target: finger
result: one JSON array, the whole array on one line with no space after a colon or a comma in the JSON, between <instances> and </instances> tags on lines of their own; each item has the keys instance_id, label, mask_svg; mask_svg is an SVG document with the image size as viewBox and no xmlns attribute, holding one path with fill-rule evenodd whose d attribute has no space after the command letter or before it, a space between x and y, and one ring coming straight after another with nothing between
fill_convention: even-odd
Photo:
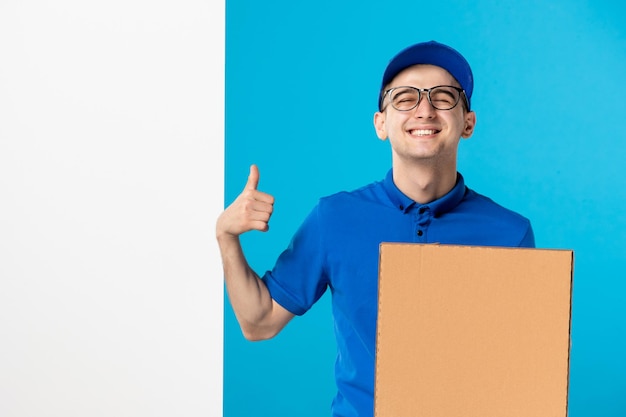
<instances>
[{"instance_id":1,"label":"finger","mask_svg":"<svg viewBox=\"0 0 626 417\"><path fill-rule=\"evenodd\" d=\"M274 204L274 197L271 195L260 191L256 191L253 198L256 201L267 204L272 205Z\"/></svg>"},{"instance_id":2,"label":"finger","mask_svg":"<svg viewBox=\"0 0 626 417\"><path fill-rule=\"evenodd\" d=\"M267 202L256 199L250 206L251 210L249 214L251 218L258 220L269 220L269 218L273 212L273 202Z\"/></svg>"},{"instance_id":3,"label":"finger","mask_svg":"<svg viewBox=\"0 0 626 417\"><path fill-rule=\"evenodd\" d=\"M246 191L247 190L256 190L258 186L260 174L259 173L258 167L254 164L250 165L250 170L247 182L245 186Z\"/></svg>"}]
</instances>

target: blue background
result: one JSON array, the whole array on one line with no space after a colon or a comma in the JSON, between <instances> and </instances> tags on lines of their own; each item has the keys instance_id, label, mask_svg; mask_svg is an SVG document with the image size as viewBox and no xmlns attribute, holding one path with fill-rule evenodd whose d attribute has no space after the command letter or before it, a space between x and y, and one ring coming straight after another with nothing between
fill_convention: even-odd
<instances>
[{"instance_id":1,"label":"blue background","mask_svg":"<svg viewBox=\"0 0 626 417\"><path fill-rule=\"evenodd\" d=\"M623 3L573 0L512 2L482 0L425 2L415 1L286 1L227 0L226 5L226 84L225 203L230 203L243 188L251 162L260 165L260 189L274 195L276 202L269 233L251 232L241 238L251 266L261 274L271 267L301 221L321 196L383 178L390 165L389 143L378 140L372 125L380 79L388 58L411 43L435 39L461 51L472 64L476 83L472 102L478 121L474 136L460 143L459 168L471 188L532 219L538 247L574 249L575 261L569 405L570 417L623 416L626 409L626 303L624 273L626 266L625 126L626 8ZM227 301L224 314L224 416L328 416L334 391L333 370L335 350L328 293L304 316L295 318L274 340L248 343L242 335Z\"/></svg>"}]
</instances>

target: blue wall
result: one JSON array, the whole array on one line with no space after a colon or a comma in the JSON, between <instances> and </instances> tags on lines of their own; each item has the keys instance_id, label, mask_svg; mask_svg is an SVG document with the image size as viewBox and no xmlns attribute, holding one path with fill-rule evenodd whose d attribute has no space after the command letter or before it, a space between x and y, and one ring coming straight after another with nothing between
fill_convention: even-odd
<instances>
[{"instance_id":1,"label":"blue wall","mask_svg":"<svg viewBox=\"0 0 626 417\"><path fill-rule=\"evenodd\" d=\"M226 203L231 203L245 183L250 163L259 164L261 177L259 188L276 196L275 210L269 233L252 232L241 238L252 267L260 273L269 269L297 226L320 196L382 178L390 165L389 143L377 140L372 124L380 78L388 58L410 43L433 39L449 44L461 51L472 64L476 81L473 100L478 122L474 136L460 144L459 168L470 187L532 219L538 247L574 249L575 257L570 392L570 417L623 416L626 409L626 303L624 273L626 266L625 118L626 106L626 5L576 0L512 2L489 1L340 1L318 0L314 2L228 0L226 6ZM295 318L274 340L256 343L244 340L227 301L224 316L224 416L327 416L334 391L333 368L335 350L328 294L307 315ZM352 101L347 107L337 89L349 87Z\"/></svg>"}]
</instances>

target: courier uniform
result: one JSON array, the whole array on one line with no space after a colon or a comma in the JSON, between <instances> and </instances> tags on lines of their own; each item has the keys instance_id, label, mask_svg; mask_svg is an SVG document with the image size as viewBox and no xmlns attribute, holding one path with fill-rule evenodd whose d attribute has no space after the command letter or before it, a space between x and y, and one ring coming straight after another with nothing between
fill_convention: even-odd
<instances>
[{"instance_id":1,"label":"courier uniform","mask_svg":"<svg viewBox=\"0 0 626 417\"><path fill-rule=\"evenodd\" d=\"M350 192L340 192L320 199L295 234L287 249L280 255L275 266L262 277L273 299L293 314L303 315L329 288L332 294L332 307L338 351L335 367L336 382L338 391L332 405L333 417L373 416L373 406L379 246L380 242L435 243L482 246L535 247L532 227L528 219L467 188L462 175L458 173L455 187L443 197L427 204L416 203L403 194L394 184L391 169L384 179Z\"/></svg>"}]
</instances>

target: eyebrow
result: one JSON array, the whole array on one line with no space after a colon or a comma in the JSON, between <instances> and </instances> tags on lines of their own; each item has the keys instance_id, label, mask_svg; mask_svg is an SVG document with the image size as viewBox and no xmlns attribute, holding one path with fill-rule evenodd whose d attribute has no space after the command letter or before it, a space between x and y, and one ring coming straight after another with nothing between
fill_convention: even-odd
<instances>
[{"instance_id":1,"label":"eyebrow","mask_svg":"<svg viewBox=\"0 0 626 417\"><path fill-rule=\"evenodd\" d=\"M447 87L448 86L442 86L443 88L440 89L440 92L446 94L451 98L455 98L454 92L453 94L449 89L444 88Z\"/></svg>"},{"instance_id":2,"label":"eyebrow","mask_svg":"<svg viewBox=\"0 0 626 417\"><path fill-rule=\"evenodd\" d=\"M393 93L395 95L408 92L416 92L420 89L415 88L417 87L407 86L397 86L399 87L394 87L389 90L394 90Z\"/></svg>"}]
</instances>

